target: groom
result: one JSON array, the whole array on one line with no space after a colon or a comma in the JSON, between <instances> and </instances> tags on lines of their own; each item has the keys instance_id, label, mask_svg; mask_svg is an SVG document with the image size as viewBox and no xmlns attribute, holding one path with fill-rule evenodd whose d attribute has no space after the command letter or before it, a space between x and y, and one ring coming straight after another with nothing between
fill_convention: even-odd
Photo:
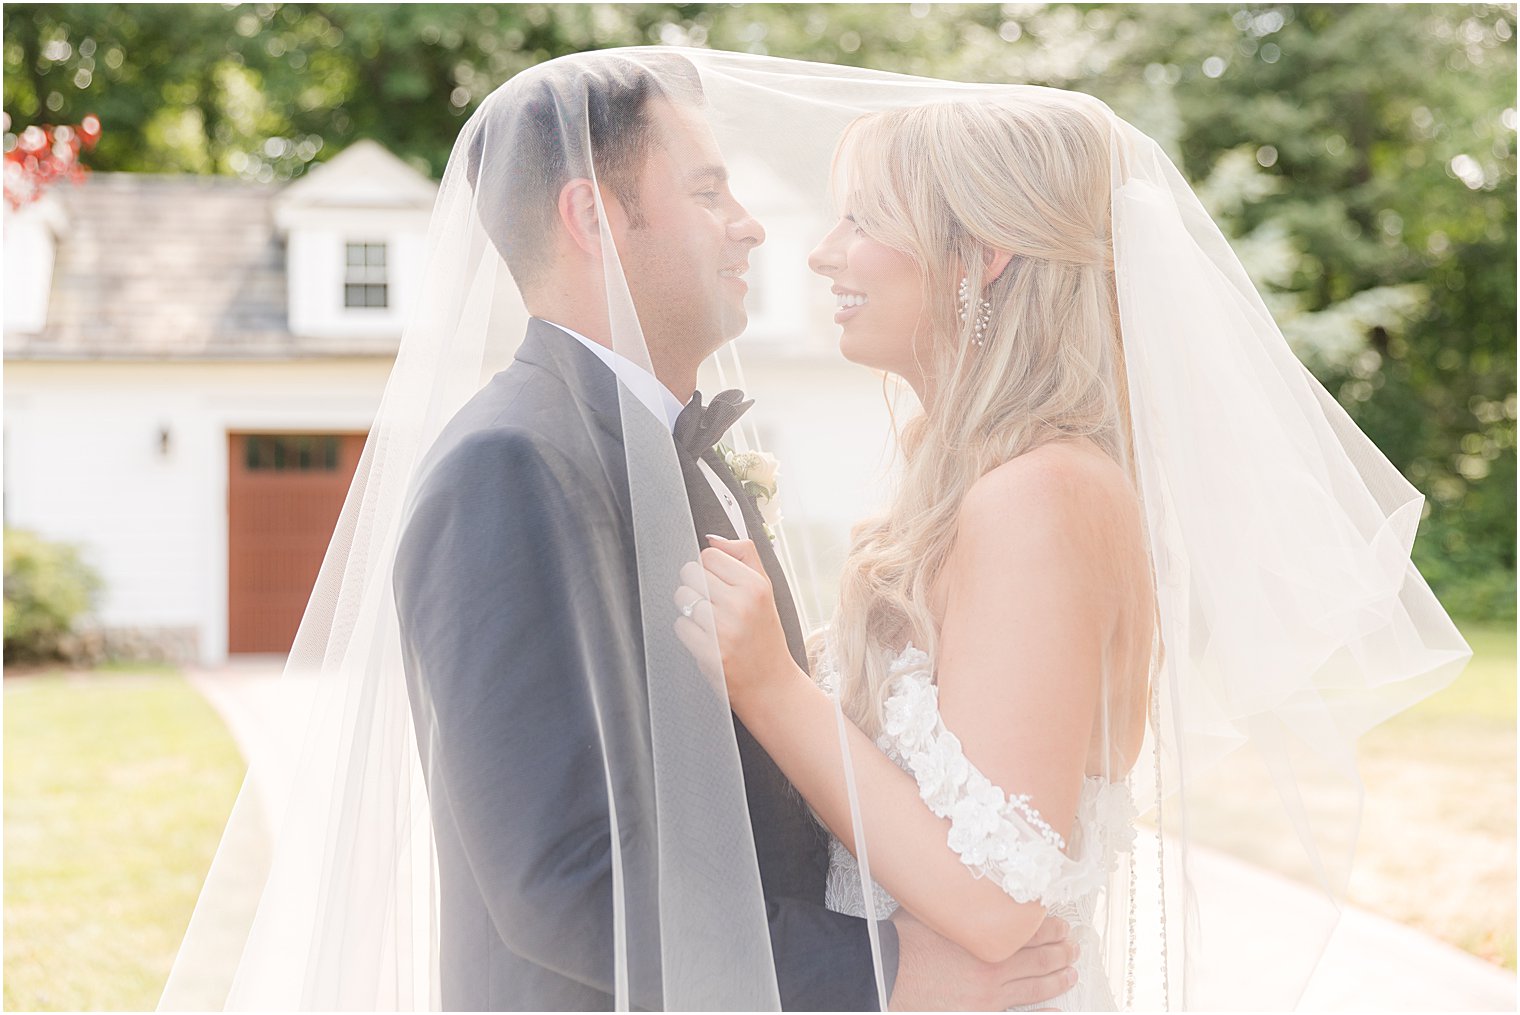
<instances>
[{"instance_id":1,"label":"groom","mask_svg":"<svg viewBox=\"0 0 1520 1015\"><path fill-rule=\"evenodd\" d=\"M660 80L627 62L611 58L575 75L567 98L585 107L598 181L575 175L564 164L563 81L539 82L477 136L468 166L478 214L516 281L532 319L514 363L496 376L451 420L423 462L393 575L406 673L433 814L441 892L441 1000L445 1010L556 1009L603 1010L613 1007L613 867L639 860L614 857L607 788L633 793L602 758L643 747L648 721L624 423L670 429L685 487L695 533L754 539L767 566L792 652L805 665L798 615L755 506L711 448L735 417L734 404L690 405L699 364L746 325L742 273L765 232L729 193L725 165L700 112L701 90L693 69L678 57ZM828 862L825 835L773 763L736 719L734 725L782 1006L790 1010L866 1010L879 1008L866 921L828 911L822 903ZM1003 964L982 964L903 913L878 925L885 979L893 1009L978 1009L1044 1001L1065 992L1072 952L1059 921L1050 921L1032 945ZM653 374L612 351L601 245L608 229L637 311ZM658 983L631 983L634 1006L659 1005ZM511 154L511 181L491 175Z\"/></svg>"}]
</instances>

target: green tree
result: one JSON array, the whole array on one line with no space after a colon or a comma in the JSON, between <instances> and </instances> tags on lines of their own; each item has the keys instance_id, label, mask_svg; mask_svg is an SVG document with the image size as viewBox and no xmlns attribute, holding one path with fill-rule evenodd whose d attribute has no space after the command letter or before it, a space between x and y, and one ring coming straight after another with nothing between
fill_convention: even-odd
<instances>
[{"instance_id":1,"label":"green tree","mask_svg":"<svg viewBox=\"0 0 1520 1015\"><path fill-rule=\"evenodd\" d=\"M1231 225L1241 236L1271 229L1289 238L1293 254L1274 288L1290 298L1288 312L1278 314L1291 340L1361 426L1428 497L1427 520L1416 554L1422 569L1453 610L1467 615L1513 617L1515 580L1515 56L1512 7L1306 5L1237 9L1231 19L1237 38L1189 33L1169 58L1194 57L1175 83L1185 169L1197 179L1223 151L1244 148L1282 185L1242 206Z\"/></svg>"}]
</instances>

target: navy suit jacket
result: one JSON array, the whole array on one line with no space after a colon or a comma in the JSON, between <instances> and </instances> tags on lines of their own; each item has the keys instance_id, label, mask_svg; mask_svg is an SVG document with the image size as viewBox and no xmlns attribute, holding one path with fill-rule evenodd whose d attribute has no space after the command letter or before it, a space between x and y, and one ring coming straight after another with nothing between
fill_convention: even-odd
<instances>
[{"instance_id":1,"label":"navy suit jacket","mask_svg":"<svg viewBox=\"0 0 1520 1015\"><path fill-rule=\"evenodd\" d=\"M440 874L442 1003L446 1010L608 1010L613 1005L612 894L607 779L617 799L654 800L645 765L604 767L604 758L648 756L649 718L630 497L616 377L596 356L562 331L535 318L514 361L458 412L426 455L413 488L393 576L406 678L429 791ZM736 718L734 724L782 1003L787 1010L877 1010L866 922L826 910L827 837L778 768ZM707 461L737 495L772 581L790 649L804 667L803 638L789 591L754 505L711 451ZM734 529L693 458L678 450L696 533L734 536ZM638 830L619 828L629 885L652 884L653 857L640 853ZM634 970L658 967L636 956L659 945L634 922L627 937ZM890 922L879 925L887 983L895 979L897 942ZM630 984L635 1007L659 1007L659 983ZM655 900L633 898L629 912L654 912Z\"/></svg>"}]
</instances>

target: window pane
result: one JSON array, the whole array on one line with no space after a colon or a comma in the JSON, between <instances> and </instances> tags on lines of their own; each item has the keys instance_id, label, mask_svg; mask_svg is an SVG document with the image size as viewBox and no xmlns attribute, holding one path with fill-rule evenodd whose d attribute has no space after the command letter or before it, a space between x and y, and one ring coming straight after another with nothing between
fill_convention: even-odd
<instances>
[{"instance_id":1,"label":"window pane","mask_svg":"<svg viewBox=\"0 0 1520 1015\"><path fill-rule=\"evenodd\" d=\"M366 306L374 308L386 308L387 304L387 285L368 285L364 287L367 293L367 299Z\"/></svg>"},{"instance_id":2,"label":"window pane","mask_svg":"<svg viewBox=\"0 0 1520 1015\"><path fill-rule=\"evenodd\" d=\"M386 246L383 244L369 244L366 248L366 258L367 264L371 267L384 267L386 263Z\"/></svg>"},{"instance_id":3,"label":"window pane","mask_svg":"<svg viewBox=\"0 0 1520 1015\"><path fill-rule=\"evenodd\" d=\"M345 284L344 291L344 305L349 308L365 306L365 292L366 286L359 284Z\"/></svg>"},{"instance_id":4,"label":"window pane","mask_svg":"<svg viewBox=\"0 0 1520 1015\"><path fill-rule=\"evenodd\" d=\"M361 244L350 243L346 245L346 263L350 266L362 266L365 262L365 246Z\"/></svg>"},{"instance_id":5,"label":"window pane","mask_svg":"<svg viewBox=\"0 0 1520 1015\"><path fill-rule=\"evenodd\" d=\"M242 438L242 453L247 471L299 472L338 471L340 463L342 438L336 435L324 434L299 435L295 434L265 434L261 435L247 435Z\"/></svg>"}]
</instances>

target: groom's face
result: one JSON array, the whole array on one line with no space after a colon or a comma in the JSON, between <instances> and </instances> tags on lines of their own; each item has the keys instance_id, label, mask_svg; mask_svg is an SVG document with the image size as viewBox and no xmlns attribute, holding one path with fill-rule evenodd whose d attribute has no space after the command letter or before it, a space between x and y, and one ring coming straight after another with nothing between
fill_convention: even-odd
<instances>
[{"instance_id":1,"label":"groom's face","mask_svg":"<svg viewBox=\"0 0 1520 1015\"><path fill-rule=\"evenodd\" d=\"M764 240L764 230L729 191L727 169L712 133L697 108L656 98L649 103L653 143L638 179L638 202L611 223L620 260L647 340L703 357L740 333L748 322L744 302L748 287L744 279L751 250Z\"/></svg>"}]
</instances>

